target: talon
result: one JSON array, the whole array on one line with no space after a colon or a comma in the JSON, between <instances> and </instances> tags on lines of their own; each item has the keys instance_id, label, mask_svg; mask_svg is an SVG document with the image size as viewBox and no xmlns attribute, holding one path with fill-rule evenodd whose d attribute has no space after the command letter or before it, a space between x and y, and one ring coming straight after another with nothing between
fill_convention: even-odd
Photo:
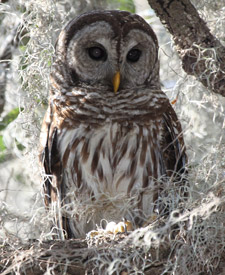
<instances>
[{"instance_id":1,"label":"talon","mask_svg":"<svg viewBox=\"0 0 225 275\"><path fill-rule=\"evenodd\" d=\"M96 230L93 230L89 232L85 235L87 235L87 238L93 238L100 235L100 236L104 234L104 230L100 229Z\"/></svg>"},{"instance_id":2,"label":"talon","mask_svg":"<svg viewBox=\"0 0 225 275\"><path fill-rule=\"evenodd\" d=\"M128 231L132 231L133 229L132 223L128 220L125 221L126 229Z\"/></svg>"},{"instance_id":3,"label":"talon","mask_svg":"<svg viewBox=\"0 0 225 275\"><path fill-rule=\"evenodd\" d=\"M133 230L132 223L128 220L124 219L124 221L122 222L120 222L116 225L114 233L116 234L119 233L125 233L123 232L128 233L126 232L131 231Z\"/></svg>"},{"instance_id":4,"label":"talon","mask_svg":"<svg viewBox=\"0 0 225 275\"><path fill-rule=\"evenodd\" d=\"M119 222L116 226L114 232L114 234L120 233L124 233L126 230L126 226L125 222Z\"/></svg>"},{"instance_id":5,"label":"talon","mask_svg":"<svg viewBox=\"0 0 225 275\"><path fill-rule=\"evenodd\" d=\"M93 238L98 235L99 235L99 232L94 230L93 230L87 233L87 235L88 238Z\"/></svg>"}]
</instances>

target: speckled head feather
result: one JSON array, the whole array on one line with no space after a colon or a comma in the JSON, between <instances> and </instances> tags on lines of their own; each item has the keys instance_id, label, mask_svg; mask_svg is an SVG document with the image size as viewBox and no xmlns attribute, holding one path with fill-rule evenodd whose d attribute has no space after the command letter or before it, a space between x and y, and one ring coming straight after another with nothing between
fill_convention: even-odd
<instances>
[{"instance_id":1,"label":"speckled head feather","mask_svg":"<svg viewBox=\"0 0 225 275\"><path fill-rule=\"evenodd\" d=\"M147 34L151 36L154 42L158 46L158 41L156 36L154 32L148 23L141 17L135 14L132 14L126 11L114 10L107 10L103 11L101 10L99 11L94 11L85 13L72 20L66 25L65 30L67 34L65 41L65 47L68 46L69 41L71 37L73 37L76 32L81 29L87 25L94 23L97 21L103 21L107 22L111 25L116 37L121 35L125 36L133 28L142 30Z\"/></svg>"}]
</instances>

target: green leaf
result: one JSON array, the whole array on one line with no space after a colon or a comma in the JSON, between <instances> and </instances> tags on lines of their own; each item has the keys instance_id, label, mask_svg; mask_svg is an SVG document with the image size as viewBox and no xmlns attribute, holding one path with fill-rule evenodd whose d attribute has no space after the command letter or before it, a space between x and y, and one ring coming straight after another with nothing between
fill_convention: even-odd
<instances>
[{"instance_id":1,"label":"green leaf","mask_svg":"<svg viewBox=\"0 0 225 275\"><path fill-rule=\"evenodd\" d=\"M6 155L5 155L7 147L6 149L6 147L3 140L3 136L1 134L0 136L0 163L4 162L6 159Z\"/></svg>"},{"instance_id":2,"label":"green leaf","mask_svg":"<svg viewBox=\"0 0 225 275\"><path fill-rule=\"evenodd\" d=\"M20 112L21 110L22 112L23 108L19 109L20 108L16 108L12 110L11 110L3 119L0 123L0 131L5 129L10 123L16 119Z\"/></svg>"},{"instance_id":3,"label":"green leaf","mask_svg":"<svg viewBox=\"0 0 225 275\"><path fill-rule=\"evenodd\" d=\"M113 4L113 2L115 2L116 6L121 10L130 11L128 12L135 13L135 6L133 2L133 0L115 0L117 1L113 0L115 1L107 1L110 3L108 4Z\"/></svg>"},{"instance_id":4,"label":"green leaf","mask_svg":"<svg viewBox=\"0 0 225 275\"><path fill-rule=\"evenodd\" d=\"M16 140L16 145L18 149L18 150L23 151L25 148L23 145Z\"/></svg>"},{"instance_id":5,"label":"green leaf","mask_svg":"<svg viewBox=\"0 0 225 275\"><path fill-rule=\"evenodd\" d=\"M28 55L27 54L23 54L25 55L21 56L19 66L20 64L20 70L25 70L28 66Z\"/></svg>"},{"instance_id":6,"label":"green leaf","mask_svg":"<svg viewBox=\"0 0 225 275\"><path fill-rule=\"evenodd\" d=\"M6 147L3 140L3 136L1 134L0 136L0 152L2 152L6 150Z\"/></svg>"},{"instance_id":7,"label":"green leaf","mask_svg":"<svg viewBox=\"0 0 225 275\"><path fill-rule=\"evenodd\" d=\"M24 53L25 52L27 47L24 45L19 45L19 48L22 53Z\"/></svg>"},{"instance_id":8,"label":"green leaf","mask_svg":"<svg viewBox=\"0 0 225 275\"><path fill-rule=\"evenodd\" d=\"M6 161L6 155L5 154L0 152L0 163L2 163Z\"/></svg>"}]
</instances>

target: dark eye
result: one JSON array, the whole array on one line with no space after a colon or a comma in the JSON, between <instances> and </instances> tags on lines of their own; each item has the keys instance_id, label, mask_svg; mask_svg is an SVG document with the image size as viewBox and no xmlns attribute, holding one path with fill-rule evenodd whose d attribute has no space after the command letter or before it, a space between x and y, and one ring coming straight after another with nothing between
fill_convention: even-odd
<instances>
[{"instance_id":1,"label":"dark eye","mask_svg":"<svg viewBox=\"0 0 225 275\"><path fill-rule=\"evenodd\" d=\"M106 60L107 56L106 51L103 49L99 47L92 47L88 49L88 52L89 56L94 60L98 60L96 61L102 60Z\"/></svg>"},{"instance_id":2,"label":"dark eye","mask_svg":"<svg viewBox=\"0 0 225 275\"><path fill-rule=\"evenodd\" d=\"M128 52L127 56L127 60L131 62L137 62L139 59L141 55L141 51L137 49L132 49Z\"/></svg>"}]
</instances>

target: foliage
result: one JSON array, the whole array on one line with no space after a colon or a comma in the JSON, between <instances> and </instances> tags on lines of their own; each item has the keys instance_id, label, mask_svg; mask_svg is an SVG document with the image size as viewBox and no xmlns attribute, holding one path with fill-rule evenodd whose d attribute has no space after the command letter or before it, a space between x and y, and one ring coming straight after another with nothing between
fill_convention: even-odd
<instances>
[{"instance_id":1,"label":"foliage","mask_svg":"<svg viewBox=\"0 0 225 275\"><path fill-rule=\"evenodd\" d=\"M111 6L115 8L116 7L121 10L130 11L128 12L134 13L135 11L135 6L133 0L117 0L112 1L107 1L107 3L110 9L111 7Z\"/></svg>"},{"instance_id":2,"label":"foliage","mask_svg":"<svg viewBox=\"0 0 225 275\"><path fill-rule=\"evenodd\" d=\"M0 123L0 131L4 130L10 123L16 119L19 114L23 109L22 107L20 111L19 107L18 107L12 110L6 115L5 115Z\"/></svg>"}]
</instances>

